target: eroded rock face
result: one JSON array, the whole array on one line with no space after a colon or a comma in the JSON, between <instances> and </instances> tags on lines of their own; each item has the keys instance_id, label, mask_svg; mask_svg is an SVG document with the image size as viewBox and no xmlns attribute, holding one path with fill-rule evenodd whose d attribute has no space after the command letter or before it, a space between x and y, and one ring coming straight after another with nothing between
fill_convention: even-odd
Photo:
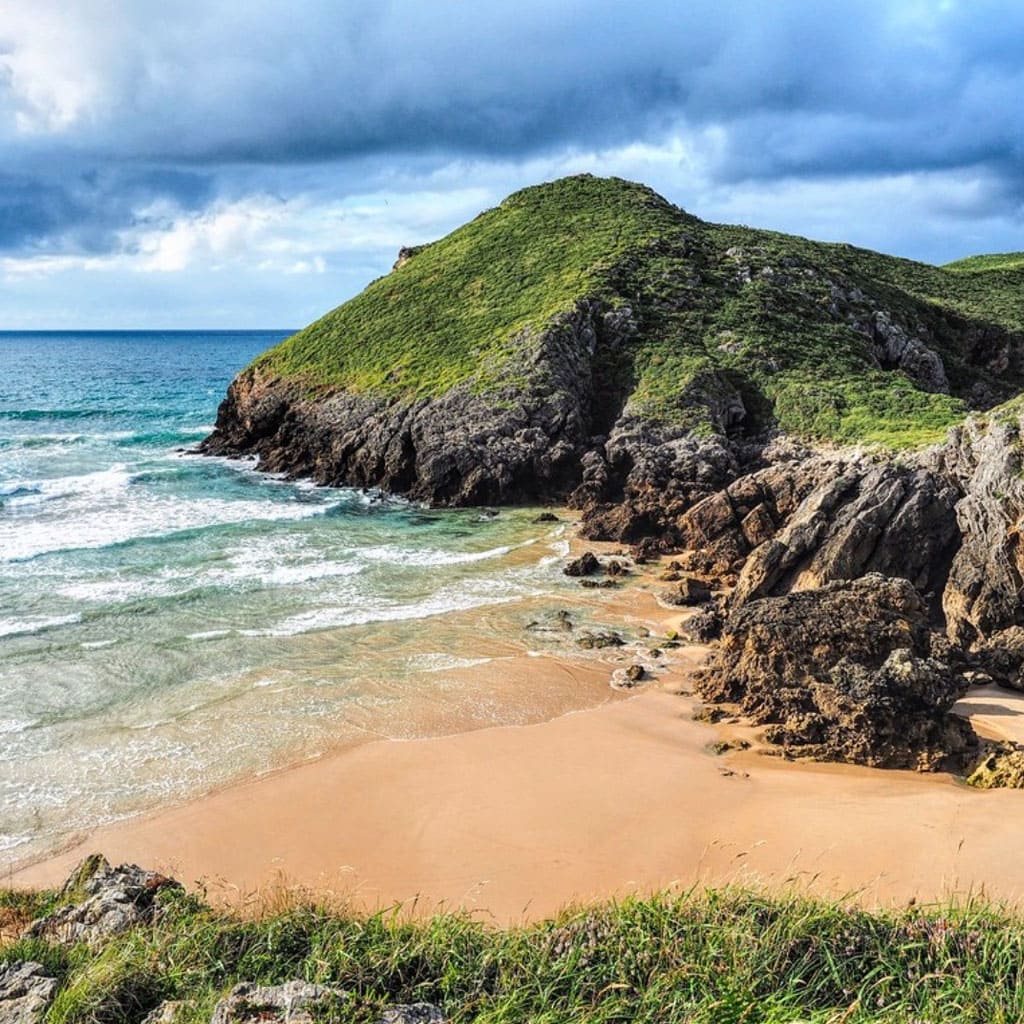
<instances>
[{"instance_id":1,"label":"eroded rock face","mask_svg":"<svg viewBox=\"0 0 1024 1024\"><path fill-rule=\"evenodd\" d=\"M34 962L17 961L0 966L0 1024L40 1024L53 999L57 986L57 980L48 975L42 965Z\"/></svg>"},{"instance_id":2,"label":"eroded rock face","mask_svg":"<svg viewBox=\"0 0 1024 1024\"><path fill-rule=\"evenodd\" d=\"M1021 440L1021 413L986 421L973 419L953 431L942 455L948 476L957 481L964 495L955 508L963 542L952 563L942 602L951 639L965 647L980 642L1009 627L1024 625L1024 451Z\"/></svg>"},{"instance_id":3,"label":"eroded rock face","mask_svg":"<svg viewBox=\"0 0 1024 1024\"><path fill-rule=\"evenodd\" d=\"M706 701L735 703L755 723L767 725L766 738L795 755L884 767L934 770L964 766L978 745L970 725L950 712L953 705L968 689L967 680L944 662L932 657L926 606L909 581L870 574L858 580L829 583L819 589L757 600L734 612L724 624L720 646L696 679L696 691Z\"/></svg>"},{"instance_id":4,"label":"eroded rock face","mask_svg":"<svg viewBox=\"0 0 1024 1024\"><path fill-rule=\"evenodd\" d=\"M690 509L679 519L678 532L689 553L688 564L711 573L739 572L732 604L737 607L755 598L814 588L835 580L856 578L869 572L905 577L924 593L940 593L959 540L955 507L960 494L931 467L932 454L904 462L852 452L821 455L794 455L738 479Z\"/></svg>"},{"instance_id":5,"label":"eroded rock face","mask_svg":"<svg viewBox=\"0 0 1024 1024\"><path fill-rule=\"evenodd\" d=\"M156 897L161 890L180 887L179 883L160 874L132 865L113 867L100 855L92 855L78 866L65 884L62 895L78 897L75 902L60 908L52 914L32 922L26 929L25 936L61 943L83 942L96 946L133 926L151 921L156 909Z\"/></svg>"},{"instance_id":6,"label":"eroded rock face","mask_svg":"<svg viewBox=\"0 0 1024 1024\"><path fill-rule=\"evenodd\" d=\"M677 519L697 502L725 486L739 471L739 463L731 445L722 437L698 437L685 432L653 427L627 407L602 448L589 452L582 462L582 483L572 494L568 503L584 512L580 530L588 539L632 543L651 537L663 551L679 547L680 537L676 528Z\"/></svg>"},{"instance_id":7,"label":"eroded rock face","mask_svg":"<svg viewBox=\"0 0 1024 1024\"><path fill-rule=\"evenodd\" d=\"M221 455L256 454L261 469L308 477L325 484L376 487L436 505L504 504L563 497L579 484L583 456L601 443L591 437L617 403L595 360L595 353L619 346L635 328L623 311L605 312L598 302L582 302L537 334L515 338L518 362L502 371L502 377L484 396L472 380L432 399L393 399L337 392L308 397L298 385L267 377L252 368L236 378L219 410L215 432L200 446L203 452Z\"/></svg>"},{"instance_id":8,"label":"eroded rock face","mask_svg":"<svg viewBox=\"0 0 1024 1024\"><path fill-rule=\"evenodd\" d=\"M298 980L274 986L261 986L247 982L234 986L226 997L217 1002L210 1024L286 1024L312 1024L314 1011L346 998L342 990Z\"/></svg>"}]
</instances>

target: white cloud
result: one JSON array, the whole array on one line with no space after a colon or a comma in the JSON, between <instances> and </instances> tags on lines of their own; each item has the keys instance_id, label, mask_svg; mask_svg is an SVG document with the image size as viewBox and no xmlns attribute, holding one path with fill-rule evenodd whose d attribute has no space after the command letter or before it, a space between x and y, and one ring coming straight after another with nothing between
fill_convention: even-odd
<instances>
[{"instance_id":1,"label":"white cloud","mask_svg":"<svg viewBox=\"0 0 1024 1024\"><path fill-rule=\"evenodd\" d=\"M395 253L401 245L429 240L476 214L491 199L487 189L475 188L431 189L403 193L379 192L336 198L320 194L303 194L287 199L264 194L249 195L235 201L221 200L200 211L185 211L161 201L137 211L131 226L118 232L118 248L106 254L37 254L0 258L0 270L7 278L52 276L71 272L180 273L191 270L214 273L245 268L268 274L325 274L331 263L362 262Z\"/></svg>"},{"instance_id":2,"label":"white cloud","mask_svg":"<svg viewBox=\"0 0 1024 1024\"><path fill-rule=\"evenodd\" d=\"M36 0L30 3L7 2L0 9L0 82L6 78L9 104L16 132L23 134L60 133L68 130L97 107L109 84L105 79L104 68L112 57L110 31L97 31L69 3L58 4L45 0Z\"/></svg>"}]
</instances>

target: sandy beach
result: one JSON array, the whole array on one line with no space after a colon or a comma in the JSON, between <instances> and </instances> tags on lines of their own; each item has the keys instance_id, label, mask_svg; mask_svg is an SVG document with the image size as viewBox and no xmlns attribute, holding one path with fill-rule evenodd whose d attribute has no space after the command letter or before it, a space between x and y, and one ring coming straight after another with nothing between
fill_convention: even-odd
<instances>
[{"instance_id":1,"label":"sandy beach","mask_svg":"<svg viewBox=\"0 0 1024 1024\"><path fill-rule=\"evenodd\" d=\"M1024 868L1016 855L1024 793L972 790L950 777L786 761L759 752L754 734L736 726L710 726L692 719L698 705L686 693L686 674L702 660L704 648L682 648L673 669L637 694L610 695L608 703L538 724L481 729L420 740L370 742L85 836L58 855L17 871L8 880L19 886L56 885L85 853L98 849L113 861L133 861L206 886L214 898L241 905L283 885L334 893L368 910L402 903L419 913L463 907L503 923L548 916L569 902L697 884L746 883L773 888L791 886L826 895L854 895L868 905L934 900L975 891L1014 902L1024 896ZM988 689L975 692L963 708L986 735L1024 738L1024 696ZM536 686L545 673L609 673L608 665L533 659L531 682ZM674 619L647 595L623 594L622 614L661 615L662 628ZM715 755L709 744L738 734L755 740L752 749Z\"/></svg>"}]
</instances>

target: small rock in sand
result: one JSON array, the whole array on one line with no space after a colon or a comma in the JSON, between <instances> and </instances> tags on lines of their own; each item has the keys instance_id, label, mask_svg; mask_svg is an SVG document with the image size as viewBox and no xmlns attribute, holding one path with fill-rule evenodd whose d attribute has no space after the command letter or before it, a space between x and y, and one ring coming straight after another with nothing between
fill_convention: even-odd
<instances>
[{"instance_id":1,"label":"small rock in sand","mask_svg":"<svg viewBox=\"0 0 1024 1024\"><path fill-rule=\"evenodd\" d=\"M569 562L563 569L564 574L571 577L580 577L592 575L600 570L601 566L596 556L591 552L585 552L577 558Z\"/></svg>"}]
</instances>

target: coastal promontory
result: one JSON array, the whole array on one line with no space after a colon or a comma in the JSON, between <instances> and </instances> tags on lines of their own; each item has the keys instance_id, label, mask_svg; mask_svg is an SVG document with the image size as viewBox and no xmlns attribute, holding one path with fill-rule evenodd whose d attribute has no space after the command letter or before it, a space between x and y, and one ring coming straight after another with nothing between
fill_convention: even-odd
<instances>
[{"instance_id":1,"label":"coastal promontory","mask_svg":"<svg viewBox=\"0 0 1024 1024\"><path fill-rule=\"evenodd\" d=\"M563 503L580 510L583 537L634 545L641 557L668 552L721 596L706 609L735 649L751 650L739 632L805 613L746 608L849 581L864 580L852 605L868 617L894 587L912 590L916 639L872 654L856 668L819 665L813 652L779 672L755 670L749 686L836 687L862 702L891 699L878 674L914 676L908 707L923 701L925 721L915 742L885 754L820 739L838 720L826 716L802 738L791 707L762 716L790 746L869 763L940 765L939 748L963 761L970 740L943 718L955 699L980 682L1020 688L1024 649L1024 403L1024 257L978 257L939 268L839 244L701 221L638 183L580 175L522 190L440 240L402 250L394 268L352 299L256 359L233 382L203 451L220 455L256 455L261 468L327 484L375 487L433 505ZM708 668L722 677L705 685L710 698L737 696L736 665L722 654ZM740 700L766 705L746 687ZM807 613L829 618L820 603Z\"/></svg>"}]
</instances>

